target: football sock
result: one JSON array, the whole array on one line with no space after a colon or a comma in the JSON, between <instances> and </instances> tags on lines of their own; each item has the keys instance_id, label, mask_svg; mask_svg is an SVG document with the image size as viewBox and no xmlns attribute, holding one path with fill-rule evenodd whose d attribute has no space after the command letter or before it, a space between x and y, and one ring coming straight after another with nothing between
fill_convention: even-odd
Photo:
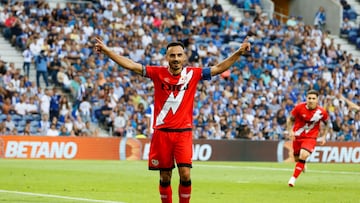
<instances>
[{"instance_id":1,"label":"football sock","mask_svg":"<svg viewBox=\"0 0 360 203\"><path fill-rule=\"evenodd\" d=\"M298 159L300 160L296 163L295 169L293 175L293 177L297 178L303 170L306 162L305 160Z\"/></svg>"},{"instance_id":2,"label":"football sock","mask_svg":"<svg viewBox=\"0 0 360 203\"><path fill-rule=\"evenodd\" d=\"M179 188L178 193L179 191L179 202L182 203L188 203L190 202L191 192L191 180L187 181L182 181L180 180Z\"/></svg>"},{"instance_id":3,"label":"football sock","mask_svg":"<svg viewBox=\"0 0 360 203\"><path fill-rule=\"evenodd\" d=\"M172 203L172 190L170 182L161 182L160 180L159 189L161 200L162 203Z\"/></svg>"}]
</instances>

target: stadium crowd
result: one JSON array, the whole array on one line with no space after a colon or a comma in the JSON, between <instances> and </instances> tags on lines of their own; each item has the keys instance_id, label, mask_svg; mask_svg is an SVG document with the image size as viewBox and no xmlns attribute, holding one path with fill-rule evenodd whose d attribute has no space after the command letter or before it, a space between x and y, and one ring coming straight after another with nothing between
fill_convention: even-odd
<instances>
[{"instance_id":1,"label":"stadium crowd","mask_svg":"<svg viewBox=\"0 0 360 203\"><path fill-rule=\"evenodd\" d=\"M0 60L0 102L1 106L0 121L0 135L97 136L101 127L115 136L135 137L140 135L151 137L150 121L153 98L153 88L150 80L126 71L107 58L94 52L94 39L98 36L118 53L144 64L157 65L166 65L164 58L167 43L174 40L182 41L186 46L190 66L211 66L231 53L247 35L252 39L253 48L247 56L243 56L232 68L213 80L200 83L195 101L193 139L231 139L276 140L287 139L286 120L294 104L304 101L306 90L315 89L321 93L320 102L331 115L332 129L327 136L327 140L352 141L360 141L360 112L350 108L342 98L344 96L357 105L360 101L360 67L358 59L353 59L352 55L341 49L341 44L335 44L328 31L324 30L321 25L304 24L301 17L290 17L286 22L282 22L262 11L259 1L249 0L242 19L238 23L216 0L182 1L169 0L165 2L156 0L114 1L101 0L101 2L69 3L63 8L59 6L51 9L46 1L27 1L1 5L0 24L3 36L24 55L24 67L15 67L14 62L7 62ZM36 81L29 81L29 66L33 62L37 76ZM40 87L40 75L44 79L46 88Z\"/></svg>"}]
</instances>

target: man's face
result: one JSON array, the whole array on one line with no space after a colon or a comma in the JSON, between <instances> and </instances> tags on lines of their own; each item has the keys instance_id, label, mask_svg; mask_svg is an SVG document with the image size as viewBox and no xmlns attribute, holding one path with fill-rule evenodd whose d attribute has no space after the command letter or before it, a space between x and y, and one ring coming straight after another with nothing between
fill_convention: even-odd
<instances>
[{"instance_id":1,"label":"man's face","mask_svg":"<svg viewBox=\"0 0 360 203\"><path fill-rule=\"evenodd\" d=\"M169 47L166 54L166 58L169 63L170 68L173 73L178 71L181 70L186 59L186 57L184 49L180 46L171 46L173 47Z\"/></svg>"},{"instance_id":2,"label":"man's face","mask_svg":"<svg viewBox=\"0 0 360 203\"><path fill-rule=\"evenodd\" d=\"M308 94L306 100L306 104L309 109L315 109L318 104L318 96L315 94Z\"/></svg>"}]
</instances>

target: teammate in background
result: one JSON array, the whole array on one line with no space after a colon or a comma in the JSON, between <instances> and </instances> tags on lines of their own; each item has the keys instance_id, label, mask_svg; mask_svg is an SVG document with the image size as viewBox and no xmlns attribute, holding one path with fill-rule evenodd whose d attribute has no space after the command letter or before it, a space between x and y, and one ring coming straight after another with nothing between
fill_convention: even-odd
<instances>
[{"instance_id":1,"label":"teammate in background","mask_svg":"<svg viewBox=\"0 0 360 203\"><path fill-rule=\"evenodd\" d=\"M250 50L250 44L246 38L239 49L230 56L215 66L202 68L185 66L187 58L184 46L181 42L172 42L167 45L165 58L168 62L168 66L145 66L115 53L103 43L101 39L97 38L95 46L98 53L102 52L122 67L149 78L153 81L154 87L154 132L151 141L148 166L150 170L159 170L160 174L159 191L162 203L172 203L172 192L171 183L172 171L175 167L176 162L180 178L180 183L178 188L179 202L184 203L190 202L191 190L191 185L190 168L192 168L192 151L193 103L197 85L200 80L209 80L213 76L220 74L228 69L238 60L240 56Z\"/></svg>"},{"instance_id":2,"label":"teammate in background","mask_svg":"<svg viewBox=\"0 0 360 203\"><path fill-rule=\"evenodd\" d=\"M328 114L324 108L318 105L318 99L319 93L315 90L309 90L306 97L306 101L296 105L292 111L290 116L287 120L287 129L290 134L290 136L293 140L293 149L294 157L296 164L293 174L288 183L289 187L293 187L297 178L304 169L307 158L310 156L316 146L317 138L319 134L321 121L327 125L321 137L321 145L325 144L326 140L326 135L328 131L329 127L328 123L330 120Z\"/></svg>"}]
</instances>

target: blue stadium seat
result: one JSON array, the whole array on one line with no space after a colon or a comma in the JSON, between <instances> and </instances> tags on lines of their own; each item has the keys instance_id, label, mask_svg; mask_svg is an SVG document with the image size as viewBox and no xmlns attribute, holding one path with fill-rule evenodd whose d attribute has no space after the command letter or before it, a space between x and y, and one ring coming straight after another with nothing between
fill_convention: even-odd
<instances>
[{"instance_id":1,"label":"blue stadium seat","mask_svg":"<svg viewBox=\"0 0 360 203\"><path fill-rule=\"evenodd\" d=\"M26 120L20 120L17 124L18 127L25 127L26 123Z\"/></svg>"},{"instance_id":2,"label":"blue stadium seat","mask_svg":"<svg viewBox=\"0 0 360 203\"><path fill-rule=\"evenodd\" d=\"M15 122L18 122L24 118L22 116L17 114L13 114L12 116L12 120Z\"/></svg>"},{"instance_id":3,"label":"blue stadium seat","mask_svg":"<svg viewBox=\"0 0 360 203\"><path fill-rule=\"evenodd\" d=\"M360 49L360 38L359 36L356 40L356 48L359 49Z\"/></svg>"},{"instance_id":4,"label":"blue stadium seat","mask_svg":"<svg viewBox=\"0 0 360 203\"><path fill-rule=\"evenodd\" d=\"M354 9L350 9L346 11L348 12L347 13L348 19L353 21L356 20L358 14L357 13Z\"/></svg>"},{"instance_id":5,"label":"blue stadium seat","mask_svg":"<svg viewBox=\"0 0 360 203\"><path fill-rule=\"evenodd\" d=\"M357 36L357 32L353 31L350 31L348 35L348 41L354 44L356 43Z\"/></svg>"},{"instance_id":6,"label":"blue stadium seat","mask_svg":"<svg viewBox=\"0 0 360 203\"><path fill-rule=\"evenodd\" d=\"M7 115L3 114L0 114L0 122L2 122L6 119Z\"/></svg>"},{"instance_id":7,"label":"blue stadium seat","mask_svg":"<svg viewBox=\"0 0 360 203\"><path fill-rule=\"evenodd\" d=\"M32 122L31 120L30 126L33 127L38 128L39 126L39 121L33 120Z\"/></svg>"},{"instance_id":8,"label":"blue stadium seat","mask_svg":"<svg viewBox=\"0 0 360 203\"><path fill-rule=\"evenodd\" d=\"M216 34L220 31L219 27L217 26L211 26L209 29L210 32Z\"/></svg>"},{"instance_id":9,"label":"blue stadium seat","mask_svg":"<svg viewBox=\"0 0 360 203\"><path fill-rule=\"evenodd\" d=\"M38 133L38 128L36 127L31 126L30 129L30 133L33 135L37 135Z\"/></svg>"}]
</instances>

